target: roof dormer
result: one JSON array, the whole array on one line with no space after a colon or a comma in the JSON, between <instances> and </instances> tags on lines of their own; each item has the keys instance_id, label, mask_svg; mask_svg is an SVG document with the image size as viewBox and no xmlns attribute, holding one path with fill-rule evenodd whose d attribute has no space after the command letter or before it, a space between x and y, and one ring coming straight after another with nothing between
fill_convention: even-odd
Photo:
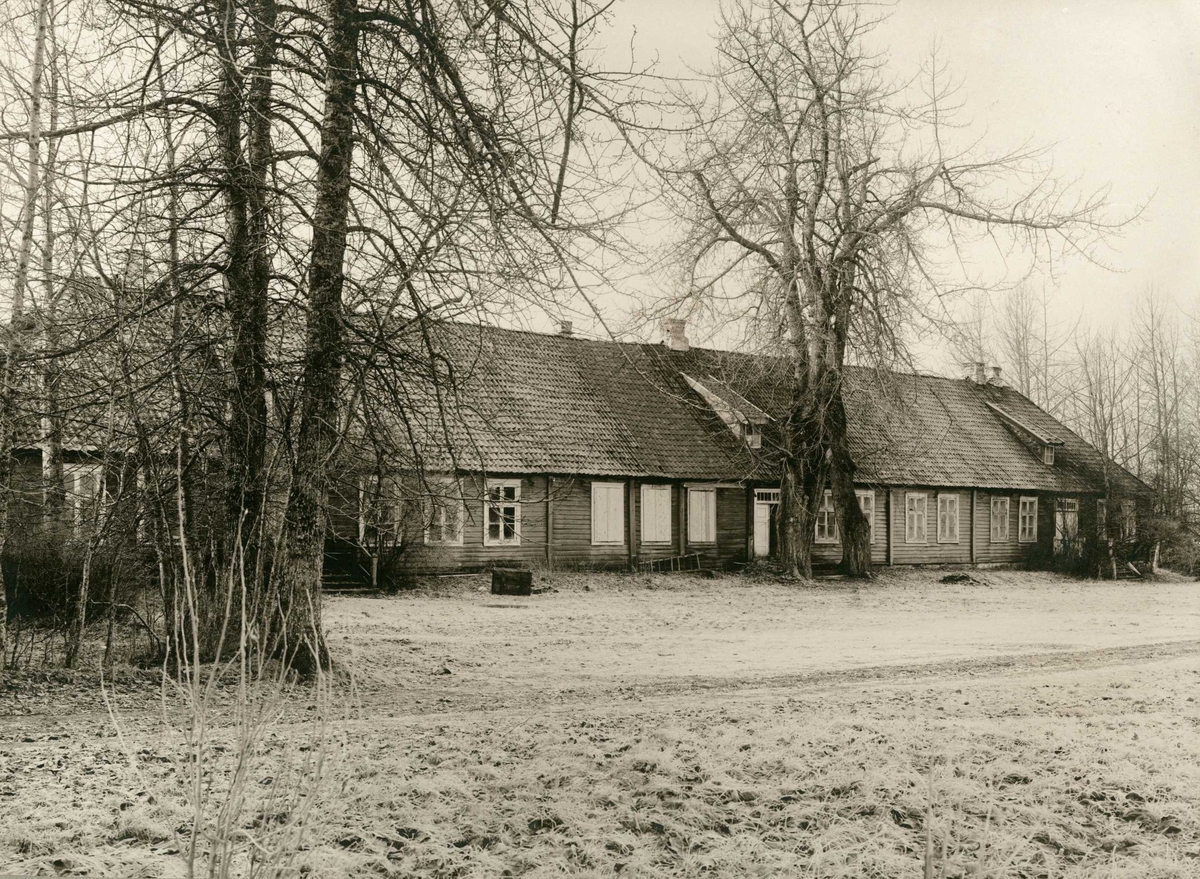
<instances>
[{"instance_id":1,"label":"roof dormer","mask_svg":"<svg viewBox=\"0 0 1200 879\"><path fill-rule=\"evenodd\" d=\"M767 413L747 400L723 382L710 375L703 376L701 381L683 373L685 380L708 404L734 434L745 441L748 447L755 449L761 448L762 440L762 428L770 419Z\"/></svg>"},{"instance_id":2,"label":"roof dormer","mask_svg":"<svg viewBox=\"0 0 1200 879\"><path fill-rule=\"evenodd\" d=\"M1056 457L1056 449L1066 444L1055 435L1031 427L995 404L989 402L985 403L1001 420L1007 426L1014 431L1025 444L1033 447L1039 455L1041 462L1047 466L1054 466Z\"/></svg>"}]
</instances>

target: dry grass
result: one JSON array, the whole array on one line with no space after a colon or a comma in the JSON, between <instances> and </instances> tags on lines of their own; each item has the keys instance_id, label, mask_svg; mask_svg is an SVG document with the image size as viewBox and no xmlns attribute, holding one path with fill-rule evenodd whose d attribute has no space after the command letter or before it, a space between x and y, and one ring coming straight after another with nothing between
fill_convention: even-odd
<instances>
[{"instance_id":1,"label":"dry grass","mask_svg":"<svg viewBox=\"0 0 1200 879\"><path fill-rule=\"evenodd\" d=\"M989 571L986 586L940 585L929 572L908 572L863 589L840 584L804 589L732 578L716 581L574 575L545 582L557 590L524 601L479 594L474 583L445 582L396 599L331 601L331 630L369 679L359 717L345 726L301 863L314 875L463 876L921 876L928 841L936 876L1186 877L1200 875L1200 717L1195 699L1200 681L1200 590L1192 583L1104 585ZM136 770L112 738L98 739L104 719L81 710L73 719L34 715L0 724L0 871L179 875L178 833L187 818L169 738L144 711L128 718ZM263 746L294 757L307 705L294 704ZM252 778L248 817L269 800L273 777Z\"/></svg>"}]
</instances>

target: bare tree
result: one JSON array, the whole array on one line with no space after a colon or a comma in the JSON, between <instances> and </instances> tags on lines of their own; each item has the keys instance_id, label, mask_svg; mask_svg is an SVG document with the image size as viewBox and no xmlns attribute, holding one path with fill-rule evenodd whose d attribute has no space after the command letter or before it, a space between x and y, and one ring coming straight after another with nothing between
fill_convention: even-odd
<instances>
[{"instance_id":1,"label":"bare tree","mask_svg":"<svg viewBox=\"0 0 1200 879\"><path fill-rule=\"evenodd\" d=\"M1085 435L1103 456L1103 482L1106 517L1097 535L1101 543L1104 564L1107 572L1114 580L1117 575L1117 560L1114 547L1117 530L1116 517L1121 499L1114 491L1115 481L1113 470L1128 454L1120 424L1129 416L1125 408L1131 387L1136 380L1134 365L1128 357L1123 356L1119 337L1111 334L1089 334L1076 342L1076 355L1082 386L1078 402L1082 411L1077 413L1076 420ZM1113 516L1106 515L1111 508Z\"/></svg>"},{"instance_id":2,"label":"bare tree","mask_svg":"<svg viewBox=\"0 0 1200 879\"><path fill-rule=\"evenodd\" d=\"M25 309L29 293L29 272L32 255L38 200L41 194L42 148L42 98L46 50L50 13L50 0L38 0L32 61L29 77L29 97L26 138L27 161L20 219L20 241L12 290L0 398L0 495L0 557L8 541L8 522L11 491L12 456L17 425L14 386L19 371L22 353ZM2 671L7 645L7 589L0 573L0 671Z\"/></svg>"},{"instance_id":3,"label":"bare tree","mask_svg":"<svg viewBox=\"0 0 1200 879\"><path fill-rule=\"evenodd\" d=\"M870 567L869 529L854 494L855 467L846 438L843 368L849 350L862 362L887 362L903 352L905 325L916 315L931 313L930 294L954 289L933 251L982 237L1008 238L1038 256L1063 248L1088 253L1105 231L1101 194L1073 197L1041 168L1037 153L1021 152L992 157L953 153L945 144L945 98L935 66L927 97L913 104L884 79L883 62L869 53L864 44L876 24L871 7L849 0L811 0L797 5L778 0L741 0L724 8L709 99L690 103L693 122L683 156L666 171L678 208L691 227L689 294L696 302L721 295L752 297L760 314L771 323L792 364L792 403L783 431L781 543L784 564L796 575L810 575L813 526L826 483L830 485L842 519L843 568L850 575L866 575Z\"/></svg>"}]
</instances>

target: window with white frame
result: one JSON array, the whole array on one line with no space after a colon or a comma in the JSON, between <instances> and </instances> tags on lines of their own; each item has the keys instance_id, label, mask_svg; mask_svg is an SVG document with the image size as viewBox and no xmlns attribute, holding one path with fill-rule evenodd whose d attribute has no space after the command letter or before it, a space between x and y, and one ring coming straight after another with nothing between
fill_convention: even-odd
<instances>
[{"instance_id":1,"label":"window with white frame","mask_svg":"<svg viewBox=\"0 0 1200 879\"><path fill-rule=\"evenodd\" d=\"M925 493L909 492L905 494L906 543L918 544L927 542L927 497Z\"/></svg>"},{"instance_id":2,"label":"window with white frame","mask_svg":"<svg viewBox=\"0 0 1200 879\"><path fill-rule=\"evenodd\" d=\"M463 545L463 528L465 517L465 511L460 484L455 481L445 481L431 485L432 494L427 503L426 526L424 533L424 541L427 545L458 546Z\"/></svg>"},{"instance_id":3,"label":"window with white frame","mask_svg":"<svg viewBox=\"0 0 1200 879\"><path fill-rule=\"evenodd\" d=\"M1049 466L1053 466L1055 462L1055 447L1048 444L1043 447L1043 463Z\"/></svg>"},{"instance_id":4,"label":"window with white frame","mask_svg":"<svg viewBox=\"0 0 1200 879\"><path fill-rule=\"evenodd\" d=\"M688 488L688 538L690 544L716 543L716 488Z\"/></svg>"},{"instance_id":5,"label":"window with white frame","mask_svg":"<svg viewBox=\"0 0 1200 879\"><path fill-rule=\"evenodd\" d=\"M817 543L835 543L838 538L838 532L832 491L827 489L823 494L817 514L815 528L815 538Z\"/></svg>"},{"instance_id":6,"label":"window with white frame","mask_svg":"<svg viewBox=\"0 0 1200 879\"><path fill-rule=\"evenodd\" d=\"M98 463L74 463L65 465L63 472L66 507L71 524L78 529L93 521L99 513L98 507L103 492L105 502L108 498L103 483L104 467Z\"/></svg>"},{"instance_id":7,"label":"window with white frame","mask_svg":"<svg viewBox=\"0 0 1200 879\"><path fill-rule=\"evenodd\" d=\"M484 508L484 545L491 546L519 545L521 540L521 480L488 480Z\"/></svg>"},{"instance_id":8,"label":"window with white frame","mask_svg":"<svg viewBox=\"0 0 1200 879\"><path fill-rule=\"evenodd\" d=\"M602 482L592 481L591 486L591 520L593 545L622 545L625 541L625 508L624 482Z\"/></svg>"},{"instance_id":9,"label":"window with white frame","mask_svg":"<svg viewBox=\"0 0 1200 879\"><path fill-rule=\"evenodd\" d=\"M991 500L991 541L996 542L1007 542L1010 538L1010 498L993 496Z\"/></svg>"},{"instance_id":10,"label":"window with white frame","mask_svg":"<svg viewBox=\"0 0 1200 879\"><path fill-rule=\"evenodd\" d=\"M1038 501L1037 497L1022 496L1019 501L1018 532L1018 541L1024 543L1037 542L1037 517Z\"/></svg>"},{"instance_id":11,"label":"window with white frame","mask_svg":"<svg viewBox=\"0 0 1200 879\"><path fill-rule=\"evenodd\" d=\"M1122 540L1130 540L1136 537L1136 506L1134 501L1130 500L1121 501L1121 512L1120 531Z\"/></svg>"},{"instance_id":12,"label":"window with white frame","mask_svg":"<svg viewBox=\"0 0 1200 879\"><path fill-rule=\"evenodd\" d=\"M939 543L959 543L959 493L938 493L937 498L938 520L938 528L937 535Z\"/></svg>"},{"instance_id":13,"label":"window with white frame","mask_svg":"<svg viewBox=\"0 0 1200 879\"><path fill-rule=\"evenodd\" d=\"M384 541L398 544L402 542L404 504L400 485L397 481L366 476L360 476L357 482L357 511L359 544L363 546L374 545Z\"/></svg>"},{"instance_id":14,"label":"window with white frame","mask_svg":"<svg viewBox=\"0 0 1200 879\"><path fill-rule=\"evenodd\" d=\"M875 492L872 490L856 490L856 495L861 510L869 525L870 531L870 542L874 545L875 539Z\"/></svg>"},{"instance_id":15,"label":"window with white frame","mask_svg":"<svg viewBox=\"0 0 1200 879\"><path fill-rule=\"evenodd\" d=\"M671 511L672 493L670 485L656 485L642 484L641 489L641 543L646 544L671 544Z\"/></svg>"},{"instance_id":16,"label":"window with white frame","mask_svg":"<svg viewBox=\"0 0 1200 879\"><path fill-rule=\"evenodd\" d=\"M1054 548L1056 552L1061 552L1078 538L1079 518L1079 503L1078 498L1066 498L1060 497L1055 499L1055 523Z\"/></svg>"},{"instance_id":17,"label":"window with white frame","mask_svg":"<svg viewBox=\"0 0 1200 879\"><path fill-rule=\"evenodd\" d=\"M1102 538L1107 538L1107 501L1103 498L1096 499L1096 522L1097 534Z\"/></svg>"}]
</instances>

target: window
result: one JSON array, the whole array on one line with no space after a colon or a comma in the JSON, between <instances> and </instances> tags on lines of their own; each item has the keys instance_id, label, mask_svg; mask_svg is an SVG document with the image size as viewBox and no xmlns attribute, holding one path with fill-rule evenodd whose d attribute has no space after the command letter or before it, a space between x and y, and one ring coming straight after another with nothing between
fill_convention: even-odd
<instances>
[{"instance_id":1,"label":"window","mask_svg":"<svg viewBox=\"0 0 1200 879\"><path fill-rule=\"evenodd\" d=\"M1045 445L1043 448L1043 453L1042 457L1043 463L1049 466L1053 466L1055 462L1055 447L1050 445Z\"/></svg>"},{"instance_id":2,"label":"window","mask_svg":"<svg viewBox=\"0 0 1200 879\"><path fill-rule=\"evenodd\" d=\"M1136 537L1136 509L1135 502L1131 500L1121 501L1121 538L1124 540L1130 540Z\"/></svg>"},{"instance_id":3,"label":"window","mask_svg":"<svg viewBox=\"0 0 1200 879\"><path fill-rule=\"evenodd\" d=\"M358 529L359 545L365 547L385 540L400 544L402 535L403 515L403 500L399 484L389 480L379 481L371 477L360 476L357 483Z\"/></svg>"},{"instance_id":4,"label":"window","mask_svg":"<svg viewBox=\"0 0 1200 879\"><path fill-rule=\"evenodd\" d=\"M939 543L959 543L959 493L939 493L937 497L938 519L938 530L937 534Z\"/></svg>"},{"instance_id":5,"label":"window","mask_svg":"<svg viewBox=\"0 0 1200 879\"><path fill-rule=\"evenodd\" d=\"M1010 538L1010 499L1006 497L991 497L991 542L1007 542Z\"/></svg>"},{"instance_id":6,"label":"window","mask_svg":"<svg viewBox=\"0 0 1200 879\"><path fill-rule=\"evenodd\" d=\"M926 535L927 523L927 496L923 493L914 493L910 492L905 495L906 511L906 543L925 543L927 539Z\"/></svg>"},{"instance_id":7,"label":"window","mask_svg":"<svg viewBox=\"0 0 1200 879\"><path fill-rule=\"evenodd\" d=\"M645 544L671 544L671 511L672 491L670 485L641 485L641 541Z\"/></svg>"},{"instance_id":8,"label":"window","mask_svg":"<svg viewBox=\"0 0 1200 879\"><path fill-rule=\"evenodd\" d=\"M816 534L815 538L817 543L835 543L838 538L838 531L834 504L831 490L826 489L823 495L818 509L815 528Z\"/></svg>"},{"instance_id":9,"label":"window","mask_svg":"<svg viewBox=\"0 0 1200 879\"><path fill-rule=\"evenodd\" d=\"M463 546L463 528L465 514L460 485L456 482L445 482L431 486L434 492L428 500L424 541L427 545Z\"/></svg>"},{"instance_id":10,"label":"window","mask_svg":"<svg viewBox=\"0 0 1200 879\"><path fill-rule=\"evenodd\" d=\"M1022 496L1019 501L1019 518L1018 541L1024 543L1037 542L1037 513L1038 501L1037 497L1028 497Z\"/></svg>"},{"instance_id":11,"label":"window","mask_svg":"<svg viewBox=\"0 0 1200 879\"><path fill-rule=\"evenodd\" d=\"M861 510L868 522L870 530L870 541L873 545L875 541L875 492L872 490L857 490L856 495Z\"/></svg>"},{"instance_id":12,"label":"window","mask_svg":"<svg viewBox=\"0 0 1200 879\"><path fill-rule=\"evenodd\" d=\"M756 449L760 449L762 444L762 436L761 425L751 422L745 423L745 439L749 448Z\"/></svg>"},{"instance_id":13,"label":"window","mask_svg":"<svg viewBox=\"0 0 1200 879\"><path fill-rule=\"evenodd\" d=\"M97 503L103 486L103 466L98 463L65 464L63 472L66 510L71 523L78 530L93 520L98 511ZM103 494L105 503L109 500L106 489Z\"/></svg>"},{"instance_id":14,"label":"window","mask_svg":"<svg viewBox=\"0 0 1200 879\"><path fill-rule=\"evenodd\" d=\"M1079 502L1077 498L1055 498L1055 523L1054 548L1056 552L1061 552L1078 538L1079 514Z\"/></svg>"},{"instance_id":15,"label":"window","mask_svg":"<svg viewBox=\"0 0 1200 879\"><path fill-rule=\"evenodd\" d=\"M592 545L621 545L625 543L624 484L619 482L591 482L591 491Z\"/></svg>"},{"instance_id":16,"label":"window","mask_svg":"<svg viewBox=\"0 0 1200 879\"><path fill-rule=\"evenodd\" d=\"M488 546L509 545L519 545L521 536L520 506L521 484L520 480L488 480L487 485L487 492L484 508L484 544Z\"/></svg>"},{"instance_id":17,"label":"window","mask_svg":"<svg viewBox=\"0 0 1200 879\"><path fill-rule=\"evenodd\" d=\"M688 541L695 544L716 542L716 488L689 488L688 493Z\"/></svg>"},{"instance_id":18,"label":"window","mask_svg":"<svg viewBox=\"0 0 1200 879\"><path fill-rule=\"evenodd\" d=\"M1106 499L1101 498L1096 500L1096 520L1097 534L1103 539L1107 539L1107 503Z\"/></svg>"}]
</instances>

